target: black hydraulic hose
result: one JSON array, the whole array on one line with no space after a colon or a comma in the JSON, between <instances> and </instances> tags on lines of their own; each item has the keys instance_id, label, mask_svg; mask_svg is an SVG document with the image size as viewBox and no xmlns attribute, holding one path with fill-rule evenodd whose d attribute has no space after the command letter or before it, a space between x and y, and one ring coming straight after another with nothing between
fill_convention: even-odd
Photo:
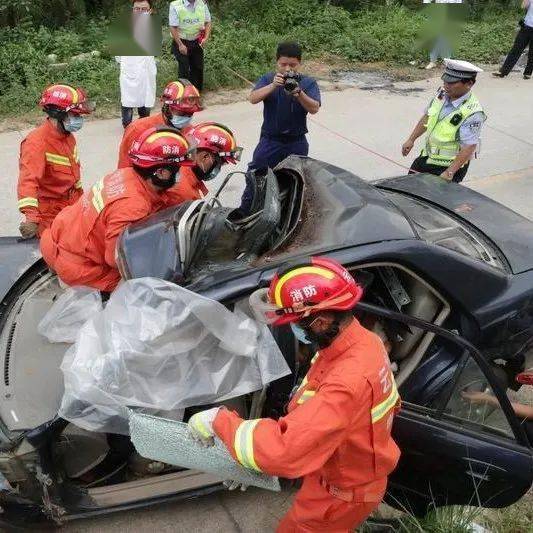
<instances>
[{"instance_id":1,"label":"black hydraulic hose","mask_svg":"<svg viewBox=\"0 0 533 533\"><path fill-rule=\"evenodd\" d=\"M356 311L362 311L408 325L429 331L456 344L467 350L473 355L476 362L480 367L492 388L498 394L501 406L510 424L517 441L521 444L530 447L529 443L524 430L513 410L510 402L505 392L501 390L500 385L493 374L489 364L479 349L464 338L441 327L421 319L400 313L375 305L363 302L359 302L355 308Z\"/></svg>"}]
</instances>

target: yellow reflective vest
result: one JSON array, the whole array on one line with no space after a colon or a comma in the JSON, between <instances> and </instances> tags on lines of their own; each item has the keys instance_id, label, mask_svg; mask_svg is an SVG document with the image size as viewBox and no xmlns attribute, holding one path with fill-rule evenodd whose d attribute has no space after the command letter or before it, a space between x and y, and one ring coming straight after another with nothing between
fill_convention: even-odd
<instances>
[{"instance_id":1,"label":"yellow reflective vest","mask_svg":"<svg viewBox=\"0 0 533 533\"><path fill-rule=\"evenodd\" d=\"M207 5L201 0L196 0L193 12L186 8L185 4L185 0L174 0L171 4L177 14L179 21L179 25L180 37L186 40L192 40L197 39L200 33L204 28L206 24L206 13Z\"/></svg>"},{"instance_id":2,"label":"yellow reflective vest","mask_svg":"<svg viewBox=\"0 0 533 533\"><path fill-rule=\"evenodd\" d=\"M434 98L428 110L428 121L426 125L427 134L425 147L422 152L422 156L428 156L427 163L447 167L450 165L459 153L461 149L460 141L459 137L460 129L466 119L475 113L481 112L486 116L480 103L475 95L471 93L468 99L457 109L445 117L440 119L440 114L445 102L444 98L440 99L437 97Z\"/></svg>"}]
</instances>

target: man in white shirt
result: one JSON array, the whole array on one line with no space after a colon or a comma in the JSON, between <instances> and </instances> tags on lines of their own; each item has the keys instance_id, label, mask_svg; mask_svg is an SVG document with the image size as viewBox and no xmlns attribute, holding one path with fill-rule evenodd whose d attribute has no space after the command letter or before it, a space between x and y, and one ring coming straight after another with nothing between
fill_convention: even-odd
<instances>
[{"instance_id":1,"label":"man in white shirt","mask_svg":"<svg viewBox=\"0 0 533 533\"><path fill-rule=\"evenodd\" d=\"M493 76L502 78L506 76L510 73L525 49L529 46L528 61L523 74L524 79L530 80L533 73L533 0L522 0L522 7L527 10L525 18L520 21L520 29L515 39L515 42L504 63L498 72L494 72Z\"/></svg>"},{"instance_id":2,"label":"man in white shirt","mask_svg":"<svg viewBox=\"0 0 533 533\"><path fill-rule=\"evenodd\" d=\"M125 128L133 121L133 111L136 107L140 118L147 117L155 103L157 67L154 56L146 55L115 56L116 61L120 64L120 84L123 128ZM139 45L140 51L144 50L138 38L143 38L148 32L152 10L151 0L135 0L133 4L134 25L133 30L134 38Z\"/></svg>"}]
</instances>

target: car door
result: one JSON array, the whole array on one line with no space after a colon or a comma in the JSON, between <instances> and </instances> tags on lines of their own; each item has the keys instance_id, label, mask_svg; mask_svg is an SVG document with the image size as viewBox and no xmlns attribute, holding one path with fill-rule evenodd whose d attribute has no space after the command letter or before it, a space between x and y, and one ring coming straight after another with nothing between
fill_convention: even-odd
<instances>
[{"instance_id":1,"label":"car door","mask_svg":"<svg viewBox=\"0 0 533 533\"><path fill-rule=\"evenodd\" d=\"M394 507L421 515L432 506L457 504L490 507L504 507L516 501L528 491L533 481L533 455L524 432L513 412L506 394L499 385L488 363L474 351L463 349L456 364L448 367L449 377L429 407L405 401L394 425L393 434L402 452L398 467L391 476L386 501ZM492 403L472 403L472 395L481 392L492 399ZM414 381L408 381L403 388L404 395L409 398L409 387ZM427 379L427 388L435 387L435 380Z\"/></svg>"}]
</instances>

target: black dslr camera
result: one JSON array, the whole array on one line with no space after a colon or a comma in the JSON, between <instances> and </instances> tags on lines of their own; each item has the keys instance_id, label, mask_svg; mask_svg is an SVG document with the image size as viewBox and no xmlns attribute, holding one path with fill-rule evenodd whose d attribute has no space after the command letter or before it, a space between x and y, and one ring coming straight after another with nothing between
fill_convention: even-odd
<instances>
[{"instance_id":1,"label":"black dslr camera","mask_svg":"<svg viewBox=\"0 0 533 533\"><path fill-rule=\"evenodd\" d=\"M290 71L283 75L284 81L284 89L289 93L291 93L298 88L301 80L301 76L298 72Z\"/></svg>"}]
</instances>

